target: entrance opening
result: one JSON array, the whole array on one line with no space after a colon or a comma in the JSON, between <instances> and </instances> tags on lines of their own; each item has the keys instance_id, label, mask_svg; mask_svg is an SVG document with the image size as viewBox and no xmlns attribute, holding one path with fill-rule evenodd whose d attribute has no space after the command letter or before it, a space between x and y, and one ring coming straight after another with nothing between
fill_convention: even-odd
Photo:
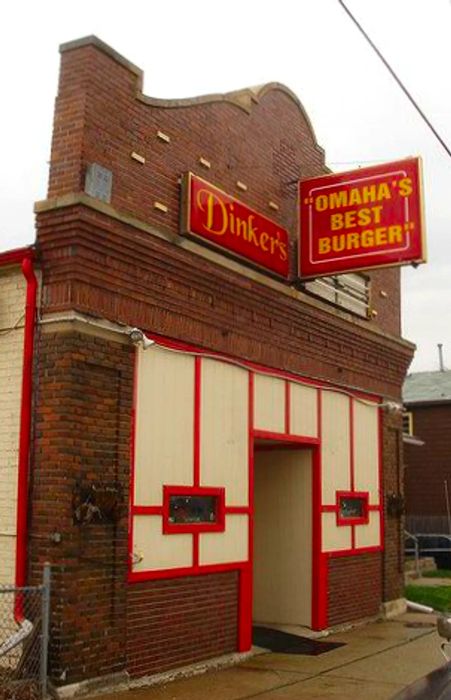
<instances>
[{"instance_id":1,"label":"entrance opening","mask_svg":"<svg viewBox=\"0 0 451 700\"><path fill-rule=\"evenodd\" d=\"M255 446L254 465L254 550L253 573L253 620L255 624L311 626L312 620L312 449L275 444L267 445L260 443Z\"/></svg>"}]
</instances>

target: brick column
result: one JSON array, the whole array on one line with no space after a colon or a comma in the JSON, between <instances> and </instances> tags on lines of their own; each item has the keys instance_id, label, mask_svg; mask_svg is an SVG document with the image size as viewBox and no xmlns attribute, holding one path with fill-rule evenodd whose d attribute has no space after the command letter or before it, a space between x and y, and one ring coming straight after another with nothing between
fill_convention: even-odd
<instances>
[{"instance_id":1,"label":"brick column","mask_svg":"<svg viewBox=\"0 0 451 700\"><path fill-rule=\"evenodd\" d=\"M71 332L42 333L39 343L38 385L33 466L30 553L31 581L40 580L43 561L50 561L52 569L50 674L54 682L68 683L122 671L125 667L127 543L127 509L129 484L130 428L133 379L133 347L90 335ZM117 517L89 521L89 515L84 511L84 524L78 524L75 509L80 501L80 492L86 494L93 485L100 489L107 487L118 501Z\"/></svg>"}]
</instances>

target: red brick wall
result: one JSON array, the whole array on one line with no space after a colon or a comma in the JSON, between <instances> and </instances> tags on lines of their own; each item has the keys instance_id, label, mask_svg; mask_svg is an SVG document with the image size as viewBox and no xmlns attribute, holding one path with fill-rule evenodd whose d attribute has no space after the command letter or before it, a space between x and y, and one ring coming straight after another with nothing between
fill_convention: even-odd
<instances>
[{"instance_id":1,"label":"red brick wall","mask_svg":"<svg viewBox=\"0 0 451 700\"><path fill-rule=\"evenodd\" d=\"M378 614L381 601L381 593L382 573L381 568L382 558L381 553L370 553L347 557L329 557L328 564L328 627Z\"/></svg>"},{"instance_id":2,"label":"red brick wall","mask_svg":"<svg viewBox=\"0 0 451 700\"><path fill-rule=\"evenodd\" d=\"M383 450L384 466L383 481L385 512L383 574L383 601L395 600L403 596L404 580L403 572L404 566L404 520L402 500L404 495L402 445L402 421L400 412L391 413L386 410L384 414L383 427ZM400 511L388 508L388 504L393 499L398 502L401 507Z\"/></svg>"},{"instance_id":3,"label":"red brick wall","mask_svg":"<svg viewBox=\"0 0 451 700\"><path fill-rule=\"evenodd\" d=\"M448 488L451 497L451 404L409 407L413 415L413 434L425 442L424 446L406 445L405 464L406 510L408 516L447 516L444 480L448 480Z\"/></svg>"},{"instance_id":4,"label":"red brick wall","mask_svg":"<svg viewBox=\"0 0 451 700\"><path fill-rule=\"evenodd\" d=\"M38 364L38 394L36 398L35 440L32 475L30 538L30 581L40 582L43 562L50 561L52 568L50 672L53 680L66 683L114 672L125 668L126 578L128 551L127 507L129 476L130 430L134 348L76 333L42 334L37 348ZM79 525L74 523L73 496L78 482L84 484L117 484L122 487L121 516L117 522ZM61 536L61 542L54 541L57 533Z\"/></svg>"},{"instance_id":5,"label":"red brick wall","mask_svg":"<svg viewBox=\"0 0 451 700\"><path fill-rule=\"evenodd\" d=\"M235 652L237 647L238 595L238 572L223 573L148 582L130 585L128 589L127 638L127 668L133 677L160 672L226 653Z\"/></svg>"}]
</instances>

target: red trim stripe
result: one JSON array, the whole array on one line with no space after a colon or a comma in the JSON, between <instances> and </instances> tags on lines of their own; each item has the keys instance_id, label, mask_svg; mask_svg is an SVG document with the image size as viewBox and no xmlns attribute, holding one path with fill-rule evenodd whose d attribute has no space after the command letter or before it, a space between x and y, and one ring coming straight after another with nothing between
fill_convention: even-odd
<instances>
[{"instance_id":1,"label":"red trim stripe","mask_svg":"<svg viewBox=\"0 0 451 700\"><path fill-rule=\"evenodd\" d=\"M195 487L199 486L201 481L200 472L200 451L201 429L201 363L202 361L200 357L195 357L194 376L194 429L193 446L194 450L193 461L193 483Z\"/></svg>"},{"instance_id":2,"label":"red trim stripe","mask_svg":"<svg viewBox=\"0 0 451 700\"><path fill-rule=\"evenodd\" d=\"M287 379L285 382L285 432L287 435L290 434L291 416L291 396L290 383Z\"/></svg>"}]
</instances>

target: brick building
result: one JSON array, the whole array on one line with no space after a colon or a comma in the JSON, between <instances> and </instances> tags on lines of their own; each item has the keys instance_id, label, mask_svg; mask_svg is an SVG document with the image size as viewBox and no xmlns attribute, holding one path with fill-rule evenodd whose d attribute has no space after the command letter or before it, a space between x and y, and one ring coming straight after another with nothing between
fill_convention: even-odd
<instances>
[{"instance_id":1,"label":"brick building","mask_svg":"<svg viewBox=\"0 0 451 700\"><path fill-rule=\"evenodd\" d=\"M402 597L402 522L399 515L387 515L384 493L402 493L401 416L395 409L414 346L401 339L399 270L388 269L303 283L296 279L297 180L327 172L312 126L298 98L281 84L186 100L158 100L142 95L142 72L93 36L62 46L47 200L37 203L37 246L0 259L0 284L16 284L17 296L0 294L0 304L15 303L4 324L14 331L3 339L13 402L3 408L14 424L10 454L7 468L27 478L26 437L30 435L30 488L19 496L19 510L27 506L30 514L16 550L23 561L17 580L38 581L44 561L51 561L53 578L50 674L57 686L111 674L142 676L251 647L252 622L300 624L317 630L375 615ZM181 234L180 221L194 181L218 188L288 232L286 279L229 252ZM25 281L17 267L23 256L40 274L39 314L34 333L34 373L21 398L33 417L30 431L16 403L21 360L11 341L20 343ZM12 495L2 495L0 516L13 532ZM14 567L13 538L7 541L10 572ZM20 426L22 460L13 455Z\"/></svg>"},{"instance_id":2,"label":"brick building","mask_svg":"<svg viewBox=\"0 0 451 700\"><path fill-rule=\"evenodd\" d=\"M443 369L439 371L412 373L406 379L403 391L404 403L406 411L405 418L406 435L412 438L405 446L405 477L406 517L408 530L413 533L450 533L451 487L451 371ZM448 543L441 541L437 546L444 546Z\"/></svg>"}]
</instances>

